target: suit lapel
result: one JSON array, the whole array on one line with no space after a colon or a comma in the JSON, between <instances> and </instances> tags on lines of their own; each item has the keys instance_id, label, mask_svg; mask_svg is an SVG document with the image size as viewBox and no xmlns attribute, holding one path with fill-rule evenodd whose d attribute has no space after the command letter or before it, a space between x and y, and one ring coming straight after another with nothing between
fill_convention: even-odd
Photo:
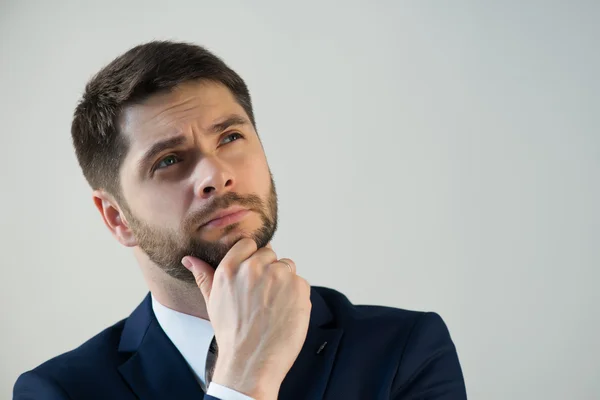
<instances>
[{"instance_id":1,"label":"suit lapel","mask_svg":"<svg viewBox=\"0 0 600 400\"><path fill-rule=\"evenodd\" d=\"M140 400L177 399L203 399L204 395L191 370L179 352L168 338L158 323L152 310L150 294L126 320L118 351L125 353L133 353L119 368L121 375ZM306 340L301 351L281 386L278 398L287 400L302 399L324 399L325 392L334 363L338 346L343 335L343 329L330 327L333 317L326 303L314 287L311 291L312 312Z\"/></svg>"},{"instance_id":2,"label":"suit lapel","mask_svg":"<svg viewBox=\"0 0 600 400\"><path fill-rule=\"evenodd\" d=\"M337 349L343 334L343 330L339 328L328 328L327 324L331 322L333 318L326 303L316 290L312 289L311 294L312 310L309 328L305 342L301 351L292 367L288 373L281 386L278 399L324 399L325 392L334 363Z\"/></svg>"},{"instance_id":3,"label":"suit lapel","mask_svg":"<svg viewBox=\"0 0 600 400\"><path fill-rule=\"evenodd\" d=\"M203 399L204 395L191 370L179 352L168 338L158 323L152 311L150 298L148 295L145 300L132 314L127 320L124 327L119 348L119 352L132 352L133 354L126 362L119 367L119 372L140 400L167 399Z\"/></svg>"}]
</instances>

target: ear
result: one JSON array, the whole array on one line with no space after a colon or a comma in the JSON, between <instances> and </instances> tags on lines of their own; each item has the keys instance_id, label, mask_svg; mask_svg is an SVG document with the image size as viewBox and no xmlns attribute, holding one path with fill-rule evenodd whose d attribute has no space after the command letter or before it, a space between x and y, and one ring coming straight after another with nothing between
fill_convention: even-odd
<instances>
[{"instance_id":1,"label":"ear","mask_svg":"<svg viewBox=\"0 0 600 400\"><path fill-rule=\"evenodd\" d=\"M93 193L93 200L96 207L101 214L104 222L115 238L122 244L127 247L133 247L137 246L137 241L130 228L122 211L113 196L102 190L95 190Z\"/></svg>"}]
</instances>

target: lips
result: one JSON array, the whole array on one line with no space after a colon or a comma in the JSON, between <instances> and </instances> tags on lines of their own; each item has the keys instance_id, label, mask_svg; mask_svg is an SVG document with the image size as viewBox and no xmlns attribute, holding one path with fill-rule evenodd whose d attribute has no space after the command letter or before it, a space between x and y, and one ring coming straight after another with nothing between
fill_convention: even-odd
<instances>
[{"instance_id":1,"label":"lips","mask_svg":"<svg viewBox=\"0 0 600 400\"><path fill-rule=\"evenodd\" d=\"M249 211L248 209L241 207L231 207L220 211L212 215L209 220L201 225L200 228L209 227L214 227L228 225L236 222L243 218Z\"/></svg>"}]
</instances>

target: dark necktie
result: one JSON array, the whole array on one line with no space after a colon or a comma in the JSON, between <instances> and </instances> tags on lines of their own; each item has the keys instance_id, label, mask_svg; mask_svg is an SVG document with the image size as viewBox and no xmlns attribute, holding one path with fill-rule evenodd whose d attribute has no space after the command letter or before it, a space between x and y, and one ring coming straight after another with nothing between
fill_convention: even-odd
<instances>
[{"instance_id":1,"label":"dark necktie","mask_svg":"<svg viewBox=\"0 0 600 400\"><path fill-rule=\"evenodd\" d=\"M216 362L218 355L218 348L216 340L216 337L213 336L209 349L207 356L205 370L206 371L205 376L206 387L207 389L212 379Z\"/></svg>"}]
</instances>

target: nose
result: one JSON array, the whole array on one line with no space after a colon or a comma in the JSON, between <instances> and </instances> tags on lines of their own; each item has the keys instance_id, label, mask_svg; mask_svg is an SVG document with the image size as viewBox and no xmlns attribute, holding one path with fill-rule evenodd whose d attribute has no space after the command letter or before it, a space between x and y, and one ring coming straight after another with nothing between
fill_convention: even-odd
<instances>
[{"instance_id":1,"label":"nose","mask_svg":"<svg viewBox=\"0 0 600 400\"><path fill-rule=\"evenodd\" d=\"M195 189L196 195L204 199L209 199L210 197L222 195L225 192L233 190L235 182L233 174L229 168L224 163L213 157L207 157L202 159L197 169L197 184Z\"/></svg>"}]
</instances>

